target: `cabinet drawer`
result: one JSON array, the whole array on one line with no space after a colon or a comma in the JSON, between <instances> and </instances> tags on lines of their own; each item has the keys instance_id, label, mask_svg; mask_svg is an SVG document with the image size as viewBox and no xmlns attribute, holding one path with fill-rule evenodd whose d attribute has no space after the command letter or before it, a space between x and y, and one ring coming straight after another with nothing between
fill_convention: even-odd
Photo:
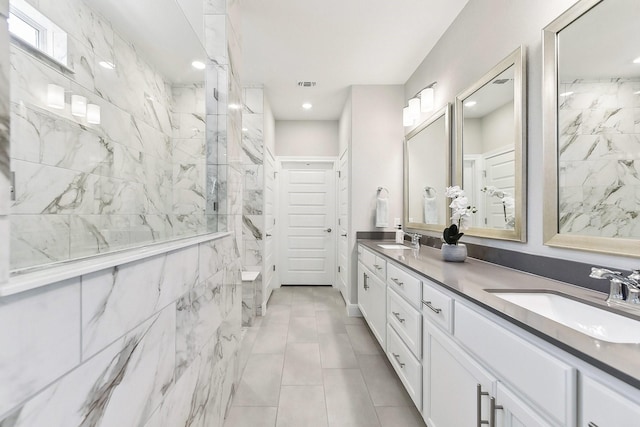
<instances>
[{"instance_id":1,"label":"cabinet drawer","mask_svg":"<svg viewBox=\"0 0 640 427\"><path fill-rule=\"evenodd\" d=\"M640 421L640 405L606 386L586 376L581 376L582 387L580 409L581 417L580 426L586 426L606 427L610 426L623 427L628 427L637 426Z\"/></svg>"},{"instance_id":2,"label":"cabinet drawer","mask_svg":"<svg viewBox=\"0 0 640 427\"><path fill-rule=\"evenodd\" d=\"M410 305L392 289L389 289L387 293L387 321L402 339L407 346L419 360L422 356L422 347L421 343L422 339L422 316L419 311L414 308Z\"/></svg>"},{"instance_id":3,"label":"cabinet drawer","mask_svg":"<svg viewBox=\"0 0 640 427\"><path fill-rule=\"evenodd\" d=\"M575 425L576 385L576 376L575 369L519 336L506 329L480 313L462 304L456 304L456 312L454 320L454 335L466 347L480 359L484 361L499 376L500 380L508 384L511 389L516 390L522 395L526 396L526 401L538 411L545 414L556 425Z\"/></svg>"},{"instance_id":4,"label":"cabinet drawer","mask_svg":"<svg viewBox=\"0 0 640 427\"><path fill-rule=\"evenodd\" d=\"M421 294L421 281L407 272L393 264L389 263L387 267L387 284L391 290L392 289L405 298L415 307L419 307Z\"/></svg>"},{"instance_id":5,"label":"cabinet drawer","mask_svg":"<svg viewBox=\"0 0 640 427\"><path fill-rule=\"evenodd\" d=\"M384 280L386 279L386 262L384 258L378 256L373 252L361 246L360 257L361 262L377 276Z\"/></svg>"},{"instance_id":6,"label":"cabinet drawer","mask_svg":"<svg viewBox=\"0 0 640 427\"><path fill-rule=\"evenodd\" d=\"M388 324L387 329L387 355L391 363L413 401L419 411L422 411L422 366L403 342L396 332Z\"/></svg>"},{"instance_id":7,"label":"cabinet drawer","mask_svg":"<svg viewBox=\"0 0 640 427\"><path fill-rule=\"evenodd\" d=\"M452 331L453 317L453 299L436 288L436 285L424 279L422 287L422 312L427 319L438 325L450 333Z\"/></svg>"}]
</instances>

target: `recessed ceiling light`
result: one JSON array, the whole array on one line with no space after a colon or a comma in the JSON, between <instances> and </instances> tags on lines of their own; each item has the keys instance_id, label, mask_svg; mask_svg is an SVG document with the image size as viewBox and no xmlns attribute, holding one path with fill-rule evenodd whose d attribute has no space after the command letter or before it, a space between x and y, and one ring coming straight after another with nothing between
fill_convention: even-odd
<instances>
[{"instance_id":1,"label":"recessed ceiling light","mask_svg":"<svg viewBox=\"0 0 640 427\"><path fill-rule=\"evenodd\" d=\"M106 69L112 70L115 69L115 65L113 63L106 61L100 61L99 64L102 67Z\"/></svg>"},{"instance_id":2,"label":"recessed ceiling light","mask_svg":"<svg viewBox=\"0 0 640 427\"><path fill-rule=\"evenodd\" d=\"M242 129L243 132L247 132L248 130L248 128L244 127Z\"/></svg>"},{"instance_id":3,"label":"recessed ceiling light","mask_svg":"<svg viewBox=\"0 0 640 427\"><path fill-rule=\"evenodd\" d=\"M639 57L635 59L633 61L634 64L640 64L640 57Z\"/></svg>"},{"instance_id":4,"label":"recessed ceiling light","mask_svg":"<svg viewBox=\"0 0 640 427\"><path fill-rule=\"evenodd\" d=\"M302 106L303 109L308 110L312 108L313 107L312 104L307 102L308 103L303 103Z\"/></svg>"},{"instance_id":5,"label":"recessed ceiling light","mask_svg":"<svg viewBox=\"0 0 640 427\"><path fill-rule=\"evenodd\" d=\"M469 101L464 104L465 107L472 107L476 105L478 103L475 101Z\"/></svg>"},{"instance_id":6,"label":"recessed ceiling light","mask_svg":"<svg viewBox=\"0 0 640 427\"><path fill-rule=\"evenodd\" d=\"M206 66L203 62L199 61L195 60L197 61L193 61L191 65L196 69L200 70L204 70L206 67Z\"/></svg>"},{"instance_id":7,"label":"recessed ceiling light","mask_svg":"<svg viewBox=\"0 0 640 427\"><path fill-rule=\"evenodd\" d=\"M572 95L575 92L568 91L570 92L565 92L560 94L559 96L564 97Z\"/></svg>"}]
</instances>

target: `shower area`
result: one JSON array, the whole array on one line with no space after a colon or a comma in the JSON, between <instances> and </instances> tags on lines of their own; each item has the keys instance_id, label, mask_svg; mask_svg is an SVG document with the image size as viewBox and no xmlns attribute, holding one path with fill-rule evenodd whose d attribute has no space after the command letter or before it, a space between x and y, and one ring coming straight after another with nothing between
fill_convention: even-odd
<instances>
[{"instance_id":1,"label":"shower area","mask_svg":"<svg viewBox=\"0 0 640 427\"><path fill-rule=\"evenodd\" d=\"M219 203L218 196L227 189L226 146L219 145L220 135L224 135L229 95L218 87L223 74L205 45L202 4L199 10L188 9L194 2L167 0L129 4L112 0L11 0L10 5L10 161L14 191L10 205L10 268L14 273L61 262L158 242L226 230L230 219L219 217L220 208L230 210L226 202ZM225 101L225 112L218 104Z\"/></svg>"}]
</instances>

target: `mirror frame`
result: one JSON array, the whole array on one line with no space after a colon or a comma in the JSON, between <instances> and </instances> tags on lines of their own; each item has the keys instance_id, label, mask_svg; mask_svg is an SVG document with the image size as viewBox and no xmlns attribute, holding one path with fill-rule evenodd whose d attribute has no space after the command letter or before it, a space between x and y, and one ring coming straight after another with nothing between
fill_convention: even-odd
<instances>
[{"instance_id":1,"label":"mirror frame","mask_svg":"<svg viewBox=\"0 0 640 427\"><path fill-rule=\"evenodd\" d=\"M636 257L640 257L640 239L633 239L564 234L559 233L558 177L558 33L568 26L603 0L580 0L543 29L543 169L544 173L543 226L543 232L544 244L548 246Z\"/></svg>"},{"instance_id":2,"label":"mirror frame","mask_svg":"<svg viewBox=\"0 0 640 427\"><path fill-rule=\"evenodd\" d=\"M526 50L525 46L520 46L496 65L476 82L457 96L455 109L456 131L456 181L457 185L463 186L463 125L464 118L463 107L464 100L483 87L509 68L514 66L514 138L515 178L514 196L515 202L515 226L513 230L474 227L470 228L464 233L471 236L522 242L527 242L527 162L526 108L527 104L526 93L527 84L526 79Z\"/></svg>"},{"instance_id":3,"label":"mirror frame","mask_svg":"<svg viewBox=\"0 0 640 427\"><path fill-rule=\"evenodd\" d=\"M451 186L451 148L452 144L451 133L451 116L452 106L448 102L444 107L438 110L431 116L421 124L406 135L404 142L404 207L403 218L405 230L410 229L414 230L433 231L441 232L448 225L444 224L432 224L409 222L409 173L408 150L408 143L410 139L442 117L444 117L445 125L445 138L447 142L446 153L447 160L446 165L446 185ZM450 209L447 205L446 210L447 219L450 215Z\"/></svg>"}]
</instances>

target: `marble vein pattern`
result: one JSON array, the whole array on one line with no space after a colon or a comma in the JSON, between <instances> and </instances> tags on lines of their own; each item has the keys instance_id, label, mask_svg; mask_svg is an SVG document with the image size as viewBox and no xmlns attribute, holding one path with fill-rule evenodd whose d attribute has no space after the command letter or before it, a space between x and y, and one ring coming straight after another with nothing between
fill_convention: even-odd
<instances>
[{"instance_id":1,"label":"marble vein pattern","mask_svg":"<svg viewBox=\"0 0 640 427\"><path fill-rule=\"evenodd\" d=\"M592 81L578 80L561 84L560 93L567 94L561 97L559 112L559 204L561 232L592 236L634 238L640 238L640 218L637 214L637 207L640 203L640 129L636 124L640 109L640 80L626 79L612 79L604 81Z\"/></svg>"},{"instance_id":2,"label":"marble vein pattern","mask_svg":"<svg viewBox=\"0 0 640 427\"><path fill-rule=\"evenodd\" d=\"M33 291L18 295L0 299L0 322L3 326L0 330L0 405L0 420L12 408L76 366L80 361L79 345L80 341L80 331L78 327L80 319L80 278L62 282L48 287L40 291Z\"/></svg>"},{"instance_id":3,"label":"marble vein pattern","mask_svg":"<svg viewBox=\"0 0 640 427\"><path fill-rule=\"evenodd\" d=\"M9 75L10 71L8 67L9 59L7 49L9 42L6 20L0 18L0 46L2 47L0 55L0 157L0 216L9 214L9 204L10 148L10 115L9 106L10 102L9 83ZM0 260L1 263L5 260Z\"/></svg>"},{"instance_id":4,"label":"marble vein pattern","mask_svg":"<svg viewBox=\"0 0 640 427\"><path fill-rule=\"evenodd\" d=\"M31 399L1 423L2 427L25 427L45 425L52 427L92 426L96 425L113 426L125 426L143 425L156 407L160 405L165 394L173 382L175 333L175 307L170 306L119 340Z\"/></svg>"},{"instance_id":5,"label":"marble vein pattern","mask_svg":"<svg viewBox=\"0 0 640 427\"><path fill-rule=\"evenodd\" d=\"M83 360L85 360L136 326L162 308L174 301L194 287L198 280L198 247L191 247L177 251L95 273L83 277L82 290L82 310Z\"/></svg>"},{"instance_id":6,"label":"marble vein pattern","mask_svg":"<svg viewBox=\"0 0 640 427\"><path fill-rule=\"evenodd\" d=\"M172 84L148 63L143 53L112 28L111 24L80 0L30 0L33 5L68 32L68 61L75 74L51 67L15 46L10 47L10 69L0 67L0 81L4 74L11 73L11 110L13 148L11 152L12 166L16 174L17 200L6 207L12 214L12 240L21 250L13 258L13 269L115 250L120 248L211 231L206 213L206 154L204 140L207 135L205 113L205 83ZM67 93L80 94L101 108L101 125L93 125L71 114L70 108L55 110L45 104L47 84L60 85ZM30 226L52 221L38 221L30 217L43 214L60 217L67 227L48 227L45 235ZM0 106L0 173L2 169L2 110ZM98 65L99 61L109 61L117 66L110 70ZM54 239L71 243L51 245L54 230L61 233ZM0 216L5 202L0 199Z\"/></svg>"}]
</instances>

